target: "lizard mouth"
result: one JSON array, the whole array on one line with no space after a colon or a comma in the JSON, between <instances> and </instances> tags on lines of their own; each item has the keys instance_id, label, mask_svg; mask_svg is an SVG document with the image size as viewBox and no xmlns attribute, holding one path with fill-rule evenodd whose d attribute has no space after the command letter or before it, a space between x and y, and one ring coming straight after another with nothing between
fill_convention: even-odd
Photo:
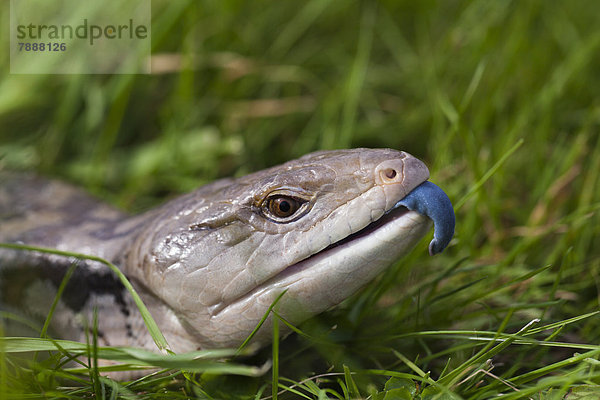
<instances>
[{"instance_id":1,"label":"lizard mouth","mask_svg":"<svg viewBox=\"0 0 600 400\"><path fill-rule=\"evenodd\" d=\"M393 228L397 225L418 225L420 229L411 229L410 235L420 239L430 225L429 220L417 213L409 210L404 206L397 205L382 216L361 229L345 237L315 253L289 266L259 285L231 302L215 305L211 310L211 315L215 317L231 308L238 307L242 304L254 301L263 294L278 288L285 290L289 286L298 284L310 275L316 276L320 274L319 269L328 263L332 268L340 257L360 257L360 253L363 248L373 246L374 242L378 241L377 233L382 230Z\"/></svg>"},{"instance_id":2,"label":"lizard mouth","mask_svg":"<svg viewBox=\"0 0 600 400\"><path fill-rule=\"evenodd\" d=\"M372 222L358 231L353 233L334 243L333 243L320 251L299 262L298 264L310 258L331 250L339 246L342 246L355 240L358 240L363 237L370 235L380 228L396 219L400 218L409 211L407 207L398 205L391 209L378 219ZM293 268L295 264L287 268Z\"/></svg>"},{"instance_id":3,"label":"lizard mouth","mask_svg":"<svg viewBox=\"0 0 600 400\"><path fill-rule=\"evenodd\" d=\"M303 285L319 286L324 290L329 290L328 282L335 286L342 280L349 279L355 273L359 274L370 268L377 272L365 274L369 277L364 280L365 284L379 272L410 250L426 233L433 221L434 227L434 237L429 246L430 255L437 254L447 246L453 236L454 228L454 213L450 201L445 193L427 180L412 191L378 219L370 223L360 230L351 234L298 262L289 266L277 274L228 304L222 303L214 306L211 313L213 317L231 308L237 308L275 291L292 290L300 290Z\"/></svg>"},{"instance_id":4,"label":"lizard mouth","mask_svg":"<svg viewBox=\"0 0 600 400\"><path fill-rule=\"evenodd\" d=\"M431 224L428 218L403 206L397 206L379 218L358 231L349 235L300 261L287 267L277 274L231 302L215 305L211 310L211 317L218 317L229 313L236 314L248 305L256 302L265 295L269 302L274 300L273 294L287 290L293 291L297 290L302 291L315 286L322 286L322 291L330 290L328 282L345 279L355 270L367 270L372 269L378 273L381 269L380 264L386 267L400 257L425 235ZM336 269L349 268L348 272L338 276ZM362 282L361 286L369 282L373 277L363 280L357 276L357 282Z\"/></svg>"},{"instance_id":5,"label":"lizard mouth","mask_svg":"<svg viewBox=\"0 0 600 400\"><path fill-rule=\"evenodd\" d=\"M451 202L445 193L436 185L428 181L420 185L398 202L380 218L372 222L360 230L330 245L319 252L312 255L309 258L343 245L357 239L370 235L383 226L401 217L412 210L428 217L434 224L434 237L429 246L430 255L432 255L442 252L447 246L453 237L455 224L455 217Z\"/></svg>"}]
</instances>

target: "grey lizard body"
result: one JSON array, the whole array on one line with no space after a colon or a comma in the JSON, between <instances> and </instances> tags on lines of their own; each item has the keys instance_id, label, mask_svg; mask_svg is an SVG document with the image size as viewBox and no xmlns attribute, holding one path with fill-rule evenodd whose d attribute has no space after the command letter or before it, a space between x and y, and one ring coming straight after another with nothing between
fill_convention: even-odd
<instances>
[{"instance_id":1,"label":"grey lizard body","mask_svg":"<svg viewBox=\"0 0 600 400\"><path fill-rule=\"evenodd\" d=\"M9 174L0 174L0 242L19 243L99 256L112 262L122 270L140 293L173 350L184 351L205 348L237 346L250 334L277 296L286 290L279 304L279 314L296 324L337 304L364 286L383 270L410 250L429 231L432 219L437 227L431 252L439 252L447 245L454 231L454 216L450 202L440 189L427 182L429 172L423 163L406 153L388 149L355 149L313 153L296 160L239 178L219 180L138 216L129 216L92 198L74 187L62 183ZM30 315L44 318L65 272L74 261L79 263L56 312L52 324L55 334L62 338L85 341L85 320L91 321L93 309L98 309L100 345L155 347L130 296L107 267L99 263L40 253L0 248L0 296L5 308L21 310ZM254 339L262 344L270 339L269 319Z\"/></svg>"}]
</instances>

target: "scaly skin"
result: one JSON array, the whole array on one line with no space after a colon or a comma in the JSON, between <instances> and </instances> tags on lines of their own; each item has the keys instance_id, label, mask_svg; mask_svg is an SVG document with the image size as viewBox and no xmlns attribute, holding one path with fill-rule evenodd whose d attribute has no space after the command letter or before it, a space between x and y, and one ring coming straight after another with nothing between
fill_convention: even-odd
<instances>
[{"instance_id":1,"label":"scaly skin","mask_svg":"<svg viewBox=\"0 0 600 400\"><path fill-rule=\"evenodd\" d=\"M276 297L287 289L278 306L280 313L294 325L337 304L361 288L388 266L409 251L431 226L430 218L398 206L398 202L429 178L429 172L423 163L406 153L388 149L354 149L313 153L296 160L240 178L217 181L138 216L129 217L91 198L68 185L15 175L0 175L0 241L22 243L99 256L116 264L131 280L159 325L173 350L178 351L238 345L249 335ZM90 320L94 307L98 307L100 344L140 346L152 349L154 345L129 295L106 268L98 262L81 261L55 313L53 327L57 336L85 341L81 318ZM45 316L56 288L73 260L63 257L0 248L0 295L6 307L24 310L31 315ZM268 319L254 340L263 343L271 338ZM279 215L291 205L300 207L288 217ZM280 201L287 202L280 209L268 207ZM421 196L411 195L411 204L420 202Z\"/></svg>"}]
</instances>

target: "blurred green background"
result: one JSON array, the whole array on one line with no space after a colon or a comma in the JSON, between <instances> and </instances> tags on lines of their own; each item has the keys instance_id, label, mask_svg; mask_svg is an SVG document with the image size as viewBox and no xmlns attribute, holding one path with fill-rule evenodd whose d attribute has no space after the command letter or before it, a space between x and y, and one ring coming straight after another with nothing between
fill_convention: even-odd
<instances>
[{"instance_id":1,"label":"blurred green background","mask_svg":"<svg viewBox=\"0 0 600 400\"><path fill-rule=\"evenodd\" d=\"M356 344L366 322L402 334L414 329L500 329L502 319L511 314L506 330L514 333L532 319L541 317L547 323L598 310L600 171L600 3L592 0L410 1L165 1L152 1L152 73L148 75L9 75L8 40L0 41L0 169L27 170L76 183L121 208L135 213L216 178L243 174L274 165L315 150L355 147L389 147L407 151L428 163L433 181L445 189L457 207L457 237L444 256L427 258L424 241L411 256L342 310L350 310L346 317L319 317L327 324L347 317ZM505 379L540 365L550 365L570 353L536 348L527 356L510 352L503 355ZM439 377L448 358L459 361L467 356L456 342L416 344L414 340L398 344L410 359L447 348L446 356L424 363ZM332 355L320 354L339 370L341 359L354 358L355 365L368 369L383 363L374 347L357 345ZM599 343L600 331L596 317L572 327L564 340L592 345ZM393 302L397 307L366 316L361 307L369 301L377 307ZM412 289L452 266L452 270L421 292ZM511 286L512 280L548 265L551 269ZM2 7L4 30L8 24L9 7L6 1ZM396 327L374 319L391 315ZM598 375L590 374L580 380L592 384ZM476 389L464 389L473 397Z\"/></svg>"},{"instance_id":2,"label":"blurred green background","mask_svg":"<svg viewBox=\"0 0 600 400\"><path fill-rule=\"evenodd\" d=\"M0 90L1 155L3 167L33 169L81 183L94 190L107 188L124 207L136 209L138 202L158 193L188 191L199 183L276 164L316 149L368 146L402 148L429 162L439 183L456 184L458 174L463 186L478 179L520 137L526 144L505 168L506 176L518 176L492 193L500 207L518 191L528 194L518 208L526 214L541 196L524 188L560 175L565 146L594 147L598 110L597 106L598 28L595 2L501 1L352 2L315 0L303 3L223 1L153 1L153 75L2 75ZM8 71L8 42L3 40L2 65ZM3 19L7 22L9 8L5 5Z\"/></svg>"}]
</instances>

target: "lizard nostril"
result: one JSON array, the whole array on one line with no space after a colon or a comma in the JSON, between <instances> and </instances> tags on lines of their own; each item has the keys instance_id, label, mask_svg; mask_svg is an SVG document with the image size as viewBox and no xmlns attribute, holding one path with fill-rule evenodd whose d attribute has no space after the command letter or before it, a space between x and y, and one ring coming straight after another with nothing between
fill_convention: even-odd
<instances>
[{"instance_id":1,"label":"lizard nostril","mask_svg":"<svg viewBox=\"0 0 600 400\"><path fill-rule=\"evenodd\" d=\"M375 178L376 183L380 185L391 185L402 184L405 178L404 159L390 159L382 162L376 167L374 172Z\"/></svg>"},{"instance_id":2,"label":"lizard nostril","mask_svg":"<svg viewBox=\"0 0 600 400\"><path fill-rule=\"evenodd\" d=\"M401 178L400 174L397 169L388 167L379 171L381 182L385 184L398 183Z\"/></svg>"},{"instance_id":3,"label":"lizard nostril","mask_svg":"<svg viewBox=\"0 0 600 400\"><path fill-rule=\"evenodd\" d=\"M385 177L387 177L389 179L394 179L397 175L397 173L395 169L389 168L384 171L383 170Z\"/></svg>"}]
</instances>

